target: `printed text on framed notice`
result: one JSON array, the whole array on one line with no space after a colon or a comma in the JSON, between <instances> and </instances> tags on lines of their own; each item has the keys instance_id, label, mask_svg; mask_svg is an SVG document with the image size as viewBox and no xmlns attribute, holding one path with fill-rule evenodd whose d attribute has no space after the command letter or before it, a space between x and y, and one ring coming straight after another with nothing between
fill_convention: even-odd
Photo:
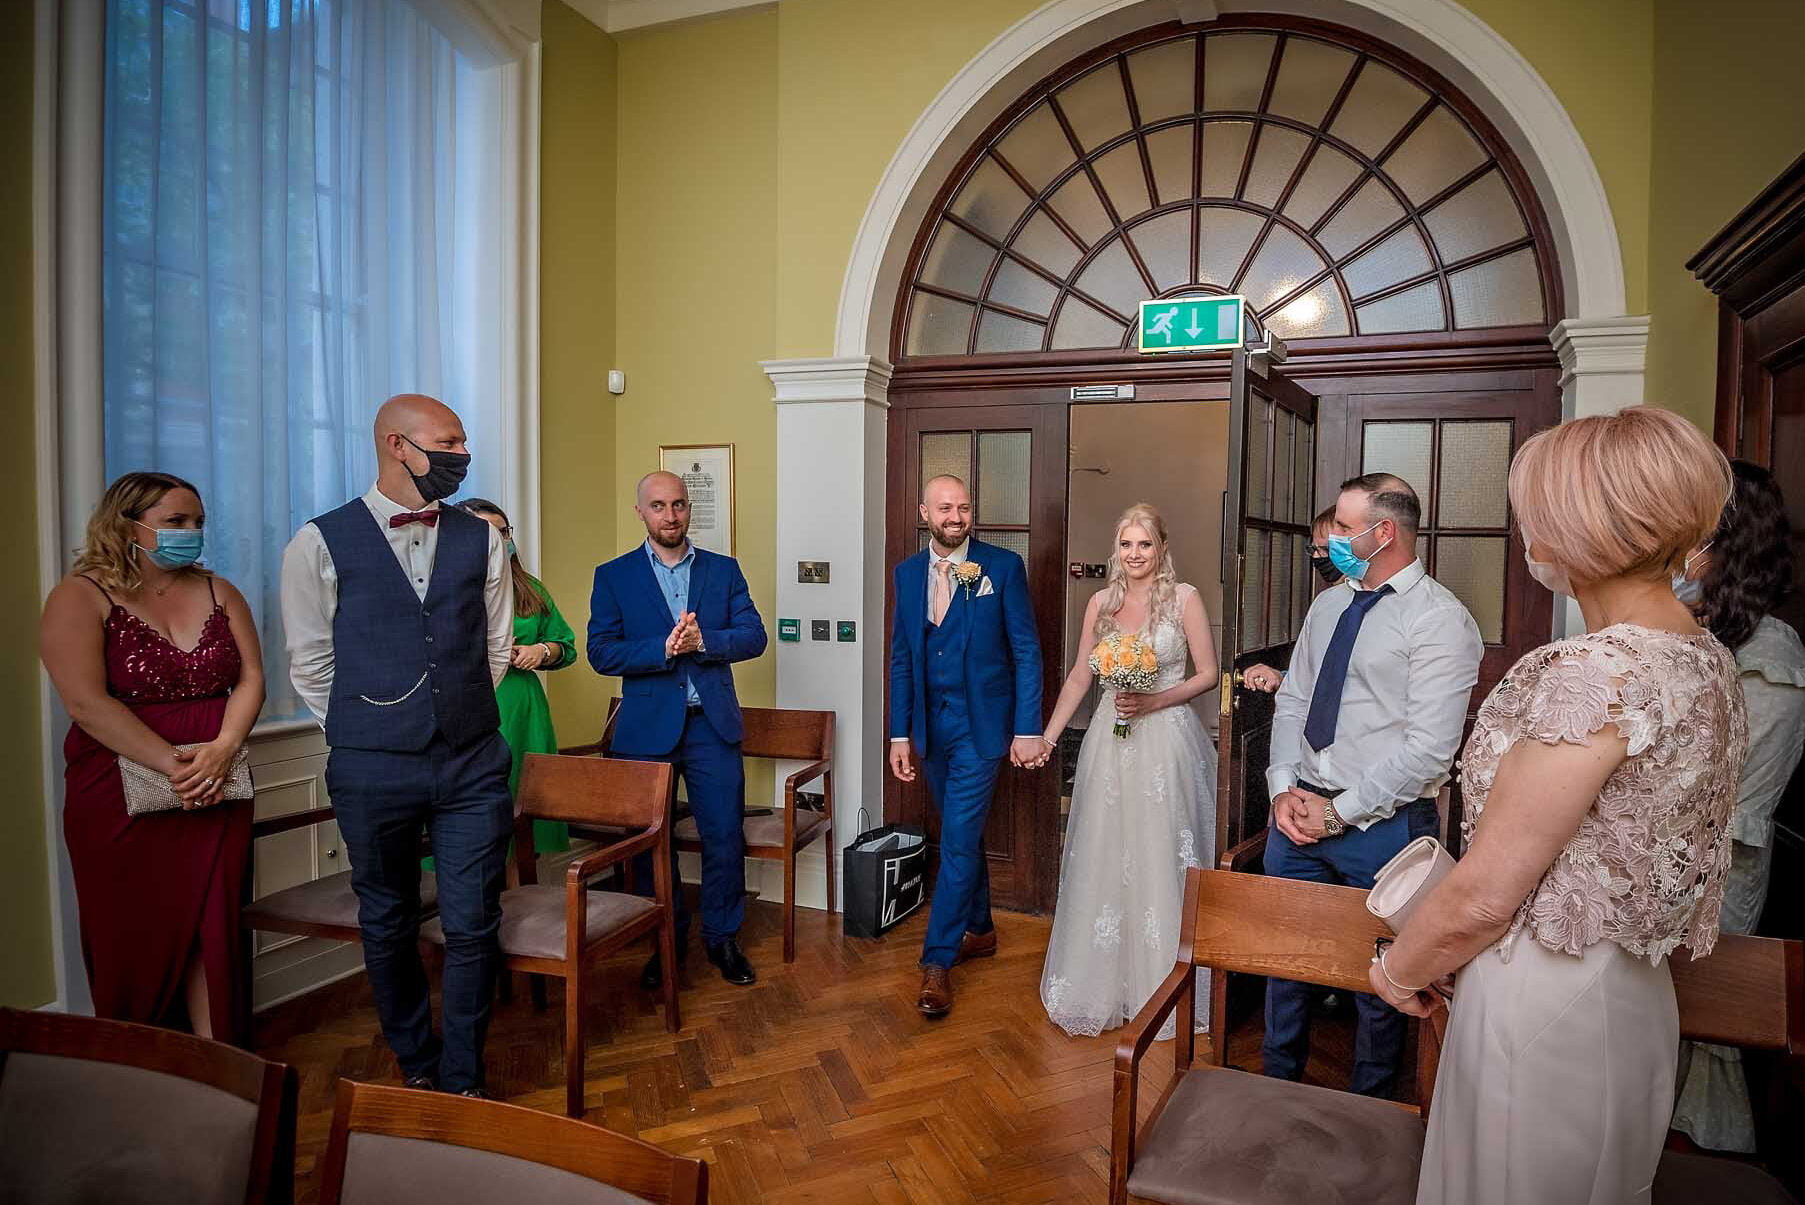
<instances>
[{"instance_id":1,"label":"printed text on framed notice","mask_svg":"<svg viewBox=\"0 0 1805 1205\"><path fill-rule=\"evenodd\" d=\"M661 468L684 479L690 503L689 540L699 548L730 556L735 555L734 474L734 444L660 446Z\"/></svg>"}]
</instances>

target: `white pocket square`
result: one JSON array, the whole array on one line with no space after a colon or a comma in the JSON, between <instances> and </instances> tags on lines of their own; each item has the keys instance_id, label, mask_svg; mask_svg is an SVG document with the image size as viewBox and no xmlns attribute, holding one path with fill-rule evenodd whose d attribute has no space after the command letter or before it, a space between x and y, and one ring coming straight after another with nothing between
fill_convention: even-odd
<instances>
[{"instance_id":1,"label":"white pocket square","mask_svg":"<svg viewBox=\"0 0 1805 1205\"><path fill-rule=\"evenodd\" d=\"M982 578L976 593L976 597L984 597L995 593L994 587L988 576Z\"/></svg>"}]
</instances>

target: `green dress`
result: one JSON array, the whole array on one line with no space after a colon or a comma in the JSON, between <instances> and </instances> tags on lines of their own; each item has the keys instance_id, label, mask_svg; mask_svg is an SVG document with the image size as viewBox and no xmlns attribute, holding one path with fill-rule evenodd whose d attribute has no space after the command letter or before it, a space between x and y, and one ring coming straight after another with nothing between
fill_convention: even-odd
<instances>
[{"instance_id":1,"label":"green dress","mask_svg":"<svg viewBox=\"0 0 1805 1205\"><path fill-rule=\"evenodd\" d=\"M512 759L509 781L510 793L516 791L523 758L526 753L557 753L558 744L545 691L536 672L511 667L496 688L501 733L510 748ZM519 645L548 644L557 648L557 656L543 664L543 670L561 669L577 660L574 633L539 580L532 579L533 587L545 603L546 610L536 615L514 617L514 644ZM538 853L568 849L568 825L560 822L534 821L534 847Z\"/></svg>"}]
</instances>

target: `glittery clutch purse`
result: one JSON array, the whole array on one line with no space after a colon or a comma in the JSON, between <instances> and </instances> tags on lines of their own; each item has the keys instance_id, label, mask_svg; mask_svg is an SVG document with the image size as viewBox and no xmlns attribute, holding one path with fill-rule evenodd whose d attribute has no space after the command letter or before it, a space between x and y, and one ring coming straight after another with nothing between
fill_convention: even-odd
<instances>
[{"instance_id":1,"label":"glittery clutch purse","mask_svg":"<svg viewBox=\"0 0 1805 1205\"><path fill-rule=\"evenodd\" d=\"M168 776L122 755L117 757L128 817L182 808L184 802L174 789ZM254 794L247 750L240 746L227 772L221 801L240 801L252 799ZM200 743L174 746L179 752L201 748Z\"/></svg>"}]
</instances>

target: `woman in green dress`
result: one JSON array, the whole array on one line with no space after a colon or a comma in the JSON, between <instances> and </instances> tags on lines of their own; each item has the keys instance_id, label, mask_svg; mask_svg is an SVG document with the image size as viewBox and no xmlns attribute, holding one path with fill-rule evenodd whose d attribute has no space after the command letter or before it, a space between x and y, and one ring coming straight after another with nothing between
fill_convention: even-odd
<instances>
[{"instance_id":1,"label":"woman in green dress","mask_svg":"<svg viewBox=\"0 0 1805 1205\"><path fill-rule=\"evenodd\" d=\"M514 588L514 642L511 667L496 688L501 734L511 750L510 792L516 789L525 753L555 753L558 747L547 698L536 671L561 669L577 660L574 635L543 584L523 569L515 548L512 525L500 507L484 498L470 498L458 503L462 509L493 524L507 541ZM568 826L562 822L534 821L534 846L537 853L568 849Z\"/></svg>"}]
</instances>

